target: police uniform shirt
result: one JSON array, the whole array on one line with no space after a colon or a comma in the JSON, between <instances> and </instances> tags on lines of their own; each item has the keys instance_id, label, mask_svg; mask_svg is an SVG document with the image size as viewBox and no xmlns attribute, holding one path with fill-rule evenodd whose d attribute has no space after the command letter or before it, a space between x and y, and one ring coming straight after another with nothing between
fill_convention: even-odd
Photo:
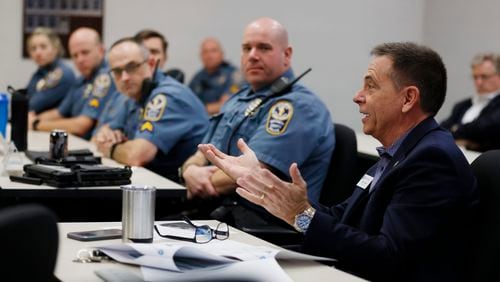
<instances>
[{"instance_id":1,"label":"police uniform shirt","mask_svg":"<svg viewBox=\"0 0 500 282\"><path fill-rule=\"evenodd\" d=\"M236 144L237 140L241 137L254 150L259 161L271 166L289 178L289 168L293 161L297 163L302 175L308 184L308 196L311 201L318 202L322 186L327 173L330 159L335 143L333 132L333 124L328 110L321 100L309 90L299 84L294 84L290 92L280 96L269 99L262 106L256 107L264 97L269 94L270 86L255 92L248 88L244 89L230 98L222 108L220 114L212 118L211 127L204 141L211 143L224 152L230 155L237 156L241 154ZM284 75L292 80L293 75L292 70L288 70ZM246 114L248 116L242 123Z\"/></svg>"},{"instance_id":2,"label":"police uniform shirt","mask_svg":"<svg viewBox=\"0 0 500 282\"><path fill-rule=\"evenodd\" d=\"M146 167L162 175L177 181L177 168L190 156L196 152L198 143L199 145L208 128L208 118L203 105L190 89L170 77L166 76L158 71L154 79L159 82L144 103L144 108L139 105L134 108L128 109L130 117L136 117L127 121L129 124L125 126L125 131L129 140L141 138L150 141L158 148L158 152L153 161L149 163Z\"/></svg>"},{"instance_id":3,"label":"police uniform shirt","mask_svg":"<svg viewBox=\"0 0 500 282\"><path fill-rule=\"evenodd\" d=\"M204 69L200 70L194 77L190 83L189 86L192 90L204 104L216 102L225 94L233 94L237 92L243 83L243 80L239 71L233 66L226 62L223 62L214 73L210 74Z\"/></svg>"},{"instance_id":4,"label":"police uniform shirt","mask_svg":"<svg viewBox=\"0 0 500 282\"><path fill-rule=\"evenodd\" d=\"M78 78L71 91L65 98L58 108L60 114L65 117L73 117L83 115L90 117L92 119L97 120L107 100L112 95L106 95L109 93L113 93L115 89L114 83L108 73L107 63L103 61L97 70L92 74L91 78L87 79L83 77Z\"/></svg>"},{"instance_id":5,"label":"police uniform shirt","mask_svg":"<svg viewBox=\"0 0 500 282\"><path fill-rule=\"evenodd\" d=\"M96 127L95 127L93 135L98 131L101 126L107 124L112 129L122 129L126 122L128 115L126 110L132 100L127 96L116 91L111 94L100 116L99 117Z\"/></svg>"},{"instance_id":6,"label":"police uniform shirt","mask_svg":"<svg viewBox=\"0 0 500 282\"><path fill-rule=\"evenodd\" d=\"M70 90L75 81L75 76L72 70L60 58L48 65L40 68L33 74L27 87L27 94L29 98L29 110L37 113L37 114L58 106Z\"/></svg>"}]
</instances>

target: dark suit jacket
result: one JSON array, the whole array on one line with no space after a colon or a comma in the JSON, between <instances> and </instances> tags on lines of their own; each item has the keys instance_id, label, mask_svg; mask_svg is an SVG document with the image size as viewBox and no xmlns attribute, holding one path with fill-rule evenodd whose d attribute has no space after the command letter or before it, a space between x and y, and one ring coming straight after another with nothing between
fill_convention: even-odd
<instances>
[{"instance_id":1,"label":"dark suit jacket","mask_svg":"<svg viewBox=\"0 0 500 282\"><path fill-rule=\"evenodd\" d=\"M403 142L372 191L357 186L352 196L343 203L329 209L319 207L306 233L302 250L312 254L338 259L339 267L370 280L383 281L459 281L461 265L465 256L471 214L475 212L478 201L478 192L475 179L464 156L455 144L450 133L439 127L432 117L423 121L412 130ZM373 176L375 171L376 165L368 170L367 174Z\"/></svg>"},{"instance_id":2,"label":"dark suit jacket","mask_svg":"<svg viewBox=\"0 0 500 282\"><path fill-rule=\"evenodd\" d=\"M450 117L442 122L441 126L451 131L455 139L466 139L478 143L480 146L479 151L484 151L494 149L500 149L500 95L498 95L481 111L479 116L473 121L466 124L462 124L461 121L465 113L472 105L472 100L468 99L461 101L454 106Z\"/></svg>"}]
</instances>

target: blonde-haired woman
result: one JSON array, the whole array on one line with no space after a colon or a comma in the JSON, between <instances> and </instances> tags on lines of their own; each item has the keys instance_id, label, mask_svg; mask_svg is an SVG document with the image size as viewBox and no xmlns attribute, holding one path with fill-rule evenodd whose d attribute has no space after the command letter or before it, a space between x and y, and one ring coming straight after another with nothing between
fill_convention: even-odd
<instances>
[{"instance_id":1,"label":"blonde-haired woman","mask_svg":"<svg viewBox=\"0 0 500 282\"><path fill-rule=\"evenodd\" d=\"M44 27L37 27L28 38L27 43L27 50L32 60L38 65L38 69L32 76L27 88L27 93L30 100L29 105L30 114L38 114L44 111L57 107L69 91L75 81L75 76L72 70L61 59L64 53L64 49L62 45L59 37L52 29Z\"/></svg>"}]
</instances>

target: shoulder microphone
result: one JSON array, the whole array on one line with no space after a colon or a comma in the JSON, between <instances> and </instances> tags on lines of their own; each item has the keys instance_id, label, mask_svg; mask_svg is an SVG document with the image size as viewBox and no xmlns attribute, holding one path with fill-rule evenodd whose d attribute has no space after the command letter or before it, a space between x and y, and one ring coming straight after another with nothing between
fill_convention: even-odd
<instances>
[{"instance_id":1,"label":"shoulder microphone","mask_svg":"<svg viewBox=\"0 0 500 282\"><path fill-rule=\"evenodd\" d=\"M159 58L157 61L156 59L155 66L153 72L152 78L147 78L143 80L141 88L141 93L140 104L143 105L148 98L152 91L156 88L158 84L156 81L155 76L158 69L159 62Z\"/></svg>"}]
</instances>

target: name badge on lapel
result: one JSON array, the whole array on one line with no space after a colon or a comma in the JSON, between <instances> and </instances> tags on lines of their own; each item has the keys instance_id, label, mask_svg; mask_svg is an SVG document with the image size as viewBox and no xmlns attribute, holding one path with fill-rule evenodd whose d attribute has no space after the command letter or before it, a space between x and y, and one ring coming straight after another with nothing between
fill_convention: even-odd
<instances>
[{"instance_id":1,"label":"name badge on lapel","mask_svg":"<svg viewBox=\"0 0 500 282\"><path fill-rule=\"evenodd\" d=\"M359 181L357 184L357 186L363 189L365 189L369 186L373 179L373 177L367 174L365 174Z\"/></svg>"}]
</instances>

